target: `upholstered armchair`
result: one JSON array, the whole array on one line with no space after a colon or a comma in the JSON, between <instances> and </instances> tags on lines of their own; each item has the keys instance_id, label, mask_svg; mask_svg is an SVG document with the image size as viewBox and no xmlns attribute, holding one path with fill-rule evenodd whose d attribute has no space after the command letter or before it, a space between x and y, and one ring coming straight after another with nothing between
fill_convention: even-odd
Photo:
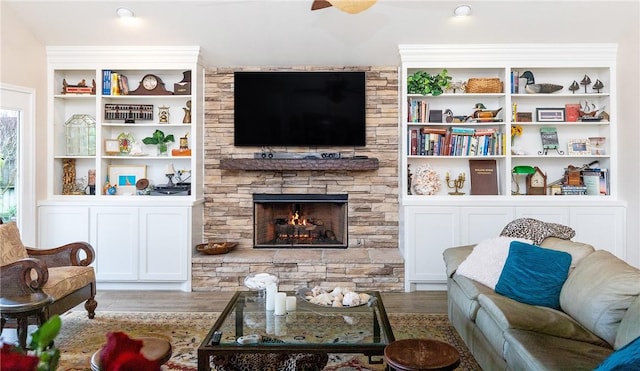
<instances>
[{"instance_id":1,"label":"upholstered armchair","mask_svg":"<svg viewBox=\"0 0 640 371\"><path fill-rule=\"evenodd\" d=\"M44 308L44 315L45 319L55 314L62 314L85 301L84 306L90 319L94 318L97 305L95 300L96 288L95 273L93 267L89 266L93 261L95 256L94 248L89 244L84 242L76 242L52 249L36 249L25 247L22 243L17 225L14 223L0 224L0 281L1 289L0 294L3 298L7 297L26 296L36 293L43 293L48 295L54 300Z\"/></svg>"}]
</instances>

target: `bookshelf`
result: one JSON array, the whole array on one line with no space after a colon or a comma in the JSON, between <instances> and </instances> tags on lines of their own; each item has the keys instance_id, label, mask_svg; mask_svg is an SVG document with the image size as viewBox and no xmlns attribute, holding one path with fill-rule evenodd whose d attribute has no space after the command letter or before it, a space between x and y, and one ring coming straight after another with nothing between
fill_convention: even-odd
<instances>
[{"instance_id":1,"label":"bookshelf","mask_svg":"<svg viewBox=\"0 0 640 371\"><path fill-rule=\"evenodd\" d=\"M44 246L81 239L90 242L96 250L96 278L105 286L113 285L117 288L146 283L153 287L185 290L190 288L190 259L194 246L202 240L203 173L203 142L204 72L198 46L162 47L125 46L111 47L47 47L48 70L47 165L47 197L39 202L39 240ZM159 153L157 145L143 143L143 138L152 137L157 130L174 137L165 154Z\"/></svg>"},{"instance_id":2,"label":"bookshelf","mask_svg":"<svg viewBox=\"0 0 640 371\"><path fill-rule=\"evenodd\" d=\"M612 44L504 44L444 45L400 45L400 116L399 120L401 249L406 261L406 289L441 289L446 280L441 254L447 247L478 242L483 239L497 236L508 222L519 217L530 217L571 226L577 231L575 240L592 244L624 258L624 233L625 204L617 199L617 138L619 125L616 114L616 46ZM446 69L455 87L438 96L407 94L407 77L420 70L436 75ZM481 160L495 167L497 189L471 186L470 164ZM526 194L527 172L538 168L546 175L547 185L543 195ZM471 79L500 79L503 87L491 90L466 92L459 86ZM582 168L590 164L587 183L593 188L593 175L597 170L604 177L602 191L583 195ZM577 111L603 110L607 113L598 120L576 119ZM529 70L536 84L525 89L528 80L519 77ZM466 179L455 196L453 180L462 176ZM531 89L556 90L551 93L528 93ZM568 182L574 172L578 172L578 185ZM579 84L586 75L593 82L585 87ZM542 139L557 136L557 145ZM423 173L429 169L430 177L414 176ZM603 86L593 87L598 80ZM480 188L486 191L474 194Z\"/></svg>"}]
</instances>

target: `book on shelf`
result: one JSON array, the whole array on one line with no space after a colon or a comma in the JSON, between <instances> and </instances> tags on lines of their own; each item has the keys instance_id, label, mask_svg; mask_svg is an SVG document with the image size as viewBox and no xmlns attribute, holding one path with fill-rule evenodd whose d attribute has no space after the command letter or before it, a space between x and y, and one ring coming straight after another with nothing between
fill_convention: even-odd
<instances>
[{"instance_id":1,"label":"book on shelf","mask_svg":"<svg viewBox=\"0 0 640 371\"><path fill-rule=\"evenodd\" d=\"M103 70L102 73L102 94L105 95L111 95L111 70Z\"/></svg>"},{"instance_id":2,"label":"book on shelf","mask_svg":"<svg viewBox=\"0 0 640 371\"><path fill-rule=\"evenodd\" d=\"M580 117L580 112L579 114L580 108L581 110L580 104L565 104L565 115L566 119L564 119L568 122L577 122Z\"/></svg>"},{"instance_id":3,"label":"book on shelf","mask_svg":"<svg viewBox=\"0 0 640 371\"><path fill-rule=\"evenodd\" d=\"M426 101L418 99L409 98L408 103L408 119L407 117L408 122L427 122L428 103Z\"/></svg>"},{"instance_id":4,"label":"book on shelf","mask_svg":"<svg viewBox=\"0 0 640 371\"><path fill-rule=\"evenodd\" d=\"M564 195L585 195L587 191L587 187L583 185L569 185L563 184L561 187L561 194Z\"/></svg>"},{"instance_id":5,"label":"book on shelf","mask_svg":"<svg viewBox=\"0 0 640 371\"><path fill-rule=\"evenodd\" d=\"M111 72L111 95L121 95L120 87L119 82L119 74L115 72Z\"/></svg>"},{"instance_id":6,"label":"book on shelf","mask_svg":"<svg viewBox=\"0 0 640 371\"><path fill-rule=\"evenodd\" d=\"M600 195L600 176L601 172L597 169L586 169L581 171L582 182L586 189L586 195Z\"/></svg>"},{"instance_id":7,"label":"book on shelf","mask_svg":"<svg viewBox=\"0 0 640 371\"><path fill-rule=\"evenodd\" d=\"M517 94L520 92L519 85L519 71L515 70L514 69L511 73L510 77L511 83L511 94Z\"/></svg>"},{"instance_id":8,"label":"book on shelf","mask_svg":"<svg viewBox=\"0 0 640 371\"><path fill-rule=\"evenodd\" d=\"M121 95L127 95L129 94L129 90L128 79L126 75L120 74L119 77L119 86Z\"/></svg>"},{"instance_id":9,"label":"book on shelf","mask_svg":"<svg viewBox=\"0 0 640 371\"><path fill-rule=\"evenodd\" d=\"M496 160L492 159L469 159L470 179L471 182L470 195L498 195L498 177Z\"/></svg>"}]
</instances>

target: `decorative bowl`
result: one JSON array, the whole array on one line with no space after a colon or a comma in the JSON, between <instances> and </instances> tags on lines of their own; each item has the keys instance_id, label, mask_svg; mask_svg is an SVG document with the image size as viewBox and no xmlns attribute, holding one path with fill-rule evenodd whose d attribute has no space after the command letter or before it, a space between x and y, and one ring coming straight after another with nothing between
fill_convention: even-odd
<instances>
[{"instance_id":1,"label":"decorative bowl","mask_svg":"<svg viewBox=\"0 0 640 371\"><path fill-rule=\"evenodd\" d=\"M200 244L196 245L196 250L201 253L211 255L223 254L227 253L237 246L238 242L221 242L212 242Z\"/></svg>"},{"instance_id":2,"label":"decorative bowl","mask_svg":"<svg viewBox=\"0 0 640 371\"><path fill-rule=\"evenodd\" d=\"M320 303L313 300L314 296L325 295L331 296L331 291L327 291L322 289L319 290L306 287L304 287L297 290L297 294L300 298L306 302L323 307L332 308L351 308L358 307L364 305L370 306L376 301L376 297L368 294L364 293L365 297L360 299L357 303L351 304L340 303L343 304L338 306L333 305L333 301L331 304L325 303ZM352 291L351 294L362 295ZM335 298L331 300L336 300Z\"/></svg>"}]
</instances>

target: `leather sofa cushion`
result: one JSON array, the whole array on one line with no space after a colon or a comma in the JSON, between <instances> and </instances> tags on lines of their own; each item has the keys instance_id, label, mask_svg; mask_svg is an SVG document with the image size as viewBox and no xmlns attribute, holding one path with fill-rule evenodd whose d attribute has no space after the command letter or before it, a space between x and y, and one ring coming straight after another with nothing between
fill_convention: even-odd
<instances>
[{"instance_id":1,"label":"leather sofa cushion","mask_svg":"<svg viewBox=\"0 0 640 371\"><path fill-rule=\"evenodd\" d=\"M4 224L0 224L0 267L17 261L29 257L27 253L26 249L21 240L19 230L15 222Z\"/></svg>"},{"instance_id":2,"label":"leather sofa cushion","mask_svg":"<svg viewBox=\"0 0 640 371\"><path fill-rule=\"evenodd\" d=\"M467 257L473 250L474 245L467 245L461 246L448 248L444 250L443 254L443 258L446 265L446 269L447 277L452 277L458 267Z\"/></svg>"},{"instance_id":3,"label":"leather sofa cushion","mask_svg":"<svg viewBox=\"0 0 640 371\"><path fill-rule=\"evenodd\" d=\"M568 339L589 343L599 346L610 347L609 344L593 334L584 326L563 312L546 307L525 304L497 294L481 294L478 298L481 306L491 317L491 318L502 331L513 329L527 330L558 337Z\"/></svg>"},{"instance_id":4,"label":"leather sofa cushion","mask_svg":"<svg viewBox=\"0 0 640 371\"><path fill-rule=\"evenodd\" d=\"M614 349L618 350L640 336L640 297L638 297L629 307L622 319L616 337L614 345Z\"/></svg>"},{"instance_id":5,"label":"leather sofa cushion","mask_svg":"<svg viewBox=\"0 0 640 371\"><path fill-rule=\"evenodd\" d=\"M95 281L95 273L93 267L89 266L66 266L64 267L52 267L48 268L49 278L45 285L42 288L43 291L52 297L57 300Z\"/></svg>"},{"instance_id":6,"label":"leather sofa cushion","mask_svg":"<svg viewBox=\"0 0 640 371\"><path fill-rule=\"evenodd\" d=\"M491 293L494 291L481 284L466 277L456 274L454 274L452 278L449 279L453 281L450 285L448 294L450 298L464 313L469 320L475 320L479 305L477 298L481 293Z\"/></svg>"},{"instance_id":7,"label":"leather sofa cushion","mask_svg":"<svg viewBox=\"0 0 640 371\"><path fill-rule=\"evenodd\" d=\"M511 329L505 332L505 356L510 370L534 370L538 371L545 370L592 370L614 351L607 347L601 347L593 344L551 336L536 332L516 329Z\"/></svg>"},{"instance_id":8,"label":"leather sofa cushion","mask_svg":"<svg viewBox=\"0 0 640 371\"><path fill-rule=\"evenodd\" d=\"M567 240L562 239L554 237L548 237L539 245L545 248L554 250L561 251L568 253L572 256L572 260L570 270L572 270L582 259L595 251L594 246L584 243Z\"/></svg>"},{"instance_id":9,"label":"leather sofa cushion","mask_svg":"<svg viewBox=\"0 0 640 371\"><path fill-rule=\"evenodd\" d=\"M620 322L632 302L636 300L640 294L640 271L624 262L605 250L598 250L581 260L569 277L561 290L560 301L562 310L578 321L588 329L605 340L613 347Z\"/></svg>"}]
</instances>

